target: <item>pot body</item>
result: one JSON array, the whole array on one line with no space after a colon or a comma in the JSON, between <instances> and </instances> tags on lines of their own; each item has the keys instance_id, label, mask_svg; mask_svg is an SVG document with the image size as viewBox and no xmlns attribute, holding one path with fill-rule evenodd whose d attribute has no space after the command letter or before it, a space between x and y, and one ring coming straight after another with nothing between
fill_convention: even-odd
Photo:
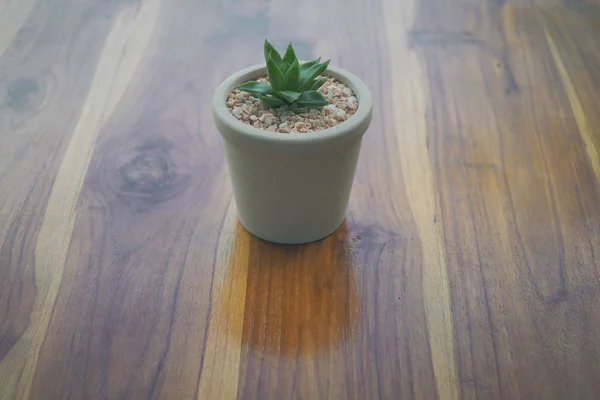
<instances>
[{"instance_id":1,"label":"pot body","mask_svg":"<svg viewBox=\"0 0 600 400\"><path fill-rule=\"evenodd\" d=\"M330 68L326 73L352 88L358 98L359 106L355 115L337 126L322 131L305 134L285 134L266 131L249 126L235 119L225 105L227 95L236 85L265 75L265 66L255 66L237 73L226 80L216 91L213 106L213 113L217 127L222 135L240 223L251 233L267 241L290 244L304 243L322 239L335 231L343 223L359 155L362 138L371 120L372 104L370 92L358 78L340 69Z\"/></svg>"}]
</instances>

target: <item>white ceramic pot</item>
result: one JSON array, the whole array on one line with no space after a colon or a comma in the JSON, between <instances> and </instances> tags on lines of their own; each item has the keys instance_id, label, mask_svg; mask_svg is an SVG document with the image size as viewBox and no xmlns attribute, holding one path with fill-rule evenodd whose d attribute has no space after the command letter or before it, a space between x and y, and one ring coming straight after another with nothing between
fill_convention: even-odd
<instances>
[{"instance_id":1,"label":"white ceramic pot","mask_svg":"<svg viewBox=\"0 0 600 400\"><path fill-rule=\"evenodd\" d=\"M343 223L358 159L362 138L370 123L372 114L372 99L370 91L359 78L341 69L330 67L325 73L350 87L357 96L359 103L358 110L351 118L336 126L322 131L304 134L287 134L270 132L247 125L236 119L226 107L226 97L237 85L266 75L264 66L258 65L238 72L226 79L218 88L213 98L213 112L216 125L224 139L224 145L240 222L252 234L267 241L290 244L304 243L322 239L335 231Z\"/></svg>"}]
</instances>

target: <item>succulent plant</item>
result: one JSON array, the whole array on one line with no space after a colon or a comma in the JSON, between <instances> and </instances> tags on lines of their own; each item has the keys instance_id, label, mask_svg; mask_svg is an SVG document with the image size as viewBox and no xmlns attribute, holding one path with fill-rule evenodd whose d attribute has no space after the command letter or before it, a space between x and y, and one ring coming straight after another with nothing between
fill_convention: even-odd
<instances>
[{"instance_id":1,"label":"succulent plant","mask_svg":"<svg viewBox=\"0 0 600 400\"><path fill-rule=\"evenodd\" d=\"M330 60L320 63L320 58L306 63L300 64L291 43L289 44L283 58L269 42L265 39L264 48L264 54L267 72L270 84L254 81L250 81L238 86L239 90L247 92L257 97L264 103L273 108L285 105L297 104L301 106L323 106L329 103L318 90L328 79L320 76L327 68Z\"/></svg>"}]
</instances>

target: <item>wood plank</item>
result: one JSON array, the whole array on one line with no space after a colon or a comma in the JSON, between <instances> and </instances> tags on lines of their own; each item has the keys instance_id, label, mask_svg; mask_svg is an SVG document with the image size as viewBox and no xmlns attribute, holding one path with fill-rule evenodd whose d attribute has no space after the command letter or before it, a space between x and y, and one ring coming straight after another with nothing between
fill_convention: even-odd
<instances>
[{"instance_id":1,"label":"wood plank","mask_svg":"<svg viewBox=\"0 0 600 400\"><path fill-rule=\"evenodd\" d=\"M85 163L85 149L79 149L82 137L74 137L70 152L66 149L71 137L70 131L82 111L80 107L88 81L97 66L94 59L80 58L94 53L94 45L107 25L104 18L89 21L84 30L78 23L84 19L88 4L71 10L66 4L57 4L55 8L40 4L29 17L29 21L18 34L14 32L14 40L2 58L2 102L4 109L0 119L2 156L0 166L0 208L2 249L0 253L0 296L2 302L11 307L4 307L0 325L0 398L16 398L27 397L37 362L37 356L45 336L52 306L58 291L65 252L71 238L70 226L73 220L73 212L79 193L77 181L83 178L86 169L78 170L81 162ZM64 155L75 165L73 180L66 179L71 162L63 168L62 179L57 176ZM11 2L3 10L19 9L14 17L24 16L25 3ZM84 140L94 133L86 130L83 134ZM57 38L72 37L71 41L66 43ZM58 16L66 23L61 26Z\"/></svg>"},{"instance_id":2,"label":"wood plank","mask_svg":"<svg viewBox=\"0 0 600 400\"><path fill-rule=\"evenodd\" d=\"M0 0L0 53L0 399L133 398L229 399L240 398L564 399L593 398L600 390L600 296L599 123L600 7L592 1L573 3L551 0L519 2L357 0L352 2L307 0L299 7L287 0L255 1L119 0L106 2L62 0L55 2ZM320 242L297 246L274 245L253 237L238 224L219 133L212 122L210 105L214 88L230 73L260 61L264 36L281 46L294 39L300 58L322 56L364 78L375 99L373 123L364 140L347 219L340 230Z\"/></svg>"},{"instance_id":3,"label":"wood plank","mask_svg":"<svg viewBox=\"0 0 600 400\"><path fill-rule=\"evenodd\" d=\"M590 321L597 321L596 305L589 309L580 304L598 304L597 277L595 273L594 244L590 246L589 235L596 241L597 233L591 232L584 221L585 210L577 198L583 195L586 204L597 197L597 186L593 182L593 164L586 155L572 111L538 16L545 15L539 7L514 7L511 11L496 14L509 20L497 21L495 31L474 34L477 40L419 44L425 61L432 90L430 131L435 133L431 141L435 156L445 232L456 334L461 398L591 398L598 387L594 381L564 375L570 365L591 365L598 355L592 345L598 333L588 329ZM584 328L573 320L575 314L587 321Z\"/></svg>"}]
</instances>

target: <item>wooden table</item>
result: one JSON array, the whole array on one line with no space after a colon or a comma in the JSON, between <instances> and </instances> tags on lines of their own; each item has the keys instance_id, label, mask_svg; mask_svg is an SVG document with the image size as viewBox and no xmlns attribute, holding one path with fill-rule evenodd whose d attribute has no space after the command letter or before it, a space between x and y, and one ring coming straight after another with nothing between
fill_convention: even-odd
<instances>
[{"instance_id":1,"label":"wooden table","mask_svg":"<svg viewBox=\"0 0 600 400\"><path fill-rule=\"evenodd\" d=\"M598 399L600 387L600 6L595 0L514 2L495 1L389 0L271 0L0 0L0 399L318 399ZM320 55L362 77L373 91L375 106L373 123L365 137L346 222L338 232L321 242L298 246L273 245L252 237L238 224L220 137L213 124L210 104L214 89L229 74L261 60L264 37L281 46L293 39L301 59Z\"/></svg>"}]
</instances>

